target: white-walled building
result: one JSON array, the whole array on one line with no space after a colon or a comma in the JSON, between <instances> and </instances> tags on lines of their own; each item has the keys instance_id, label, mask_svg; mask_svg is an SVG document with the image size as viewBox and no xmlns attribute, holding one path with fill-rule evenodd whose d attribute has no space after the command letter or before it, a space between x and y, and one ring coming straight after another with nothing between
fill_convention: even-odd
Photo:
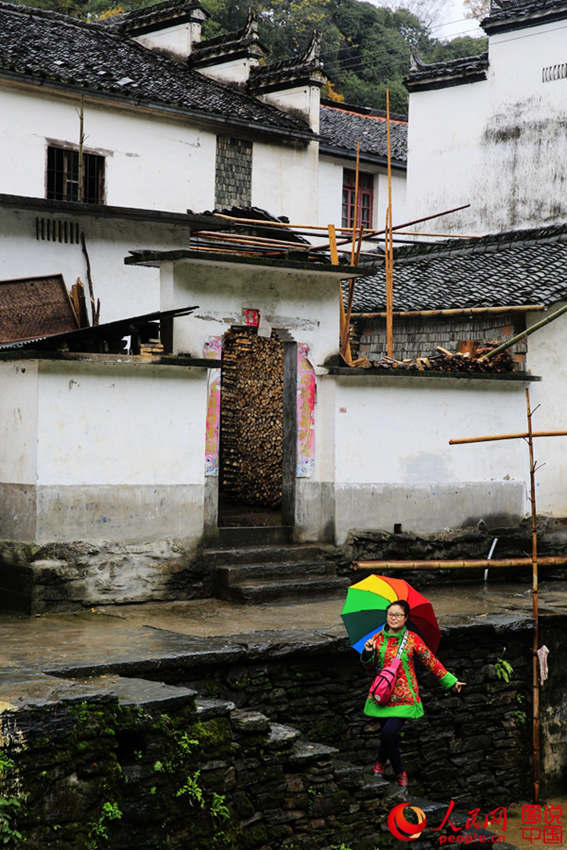
<instances>
[{"instance_id":1,"label":"white-walled building","mask_svg":"<svg viewBox=\"0 0 567 850\"><path fill-rule=\"evenodd\" d=\"M255 206L298 223L352 224L352 179L356 139L361 138L360 216L371 226L382 226L387 193L385 186L385 122L382 116L320 103L320 89L325 79L319 56L319 42L315 36L302 55L285 62L259 64L264 55L253 14L241 31L203 42L200 29L207 13L193 0L180 3L167 1L92 25L60 14L0 3L0 114L9 118L0 125L0 280L62 272L69 288L78 276L85 280L87 255L103 322L159 308L159 285L156 271L133 271L122 262L130 250L153 247L165 250L186 245L189 229L188 210ZM399 120L394 127L394 181L396 205L401 216L404 202L406 125ZM66 226L78 238L65 238Z\"/></svg>"},{"instance_id":2,"label":"white-walled building","mask_svg":"<svg viewBox=\"0 0 567 850\"><path fill-rule=\"evenodd\" d=\"M407 207L413 219L469 203L467 210L432 221L427 228L439 233L483 234L562 223L567 217L567 202L565 192L565 113L567 106L567 68L564 40L567 4L558 0L493 0L489 16L481 22L489 40L487 54L427 66L416 61L406 81L409 92L408 182Z\"/></svg>"}]
</instances>

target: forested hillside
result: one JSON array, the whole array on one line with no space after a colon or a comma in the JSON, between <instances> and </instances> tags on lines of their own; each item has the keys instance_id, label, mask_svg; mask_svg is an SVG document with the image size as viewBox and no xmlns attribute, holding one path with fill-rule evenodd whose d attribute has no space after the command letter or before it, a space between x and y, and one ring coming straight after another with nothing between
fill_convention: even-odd
<instances>
[{"instance_id":1,"label":"forested hillside","mask_svg":"<svg viewBox=\"0 0 567 850\"><path fill-rule=\"evenodd\" d=\"M386 88L390 89L392 111L403 113L407 108L407 93L402 81L409 68L411 48L426 62L441 61L474 54L486 49L486 39L457 38L449 42L441 42L433 38L427 25L408 9L379 8L362 0L201 0L211 15L202 33L205 38L235 30L243 25L250 5L258 11L261 40L269 51L268 61L277 61L301 49L308 41L313 30L318 28L322 34L322 56L326 72L331 82L324 95L350 103L384 109ZM151 4L148 0L26 0L26 4L56 10L92 20L109 11L123 11Z\"/></svg>"}]
</instances>

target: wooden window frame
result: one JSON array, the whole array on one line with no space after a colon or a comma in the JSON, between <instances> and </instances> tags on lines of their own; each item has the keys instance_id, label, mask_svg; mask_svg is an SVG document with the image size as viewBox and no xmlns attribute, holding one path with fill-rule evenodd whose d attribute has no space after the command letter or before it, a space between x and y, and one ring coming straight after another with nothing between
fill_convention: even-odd
<instances>
[{"instance_id":1,"label":"wooden window frame","mask_svg":"<svg viewBox=\"0 0 567 850\"><path fill-rule=\"evenodd\" d=\"M46 152L46 198L51 200L78 201L78 166L79 150L77 146L66 144L59 144L48 142ZM97 152L83 151L83 196L81 200L86 203L105 204L105 182L106 160L105 156Z\"/></svg>"},{"instance_id":2,"label":"wooden window frame","mask_svg":"<svg viewBox=\"0 0 567 850\"><path fill-rule=\"evenodd\" d=\"M375 174L367 172L359 172L359 181L357 225L371 228L373 224L374 202L374 186ZM343 169L342 204L342 227L352 227L354 222L355 171L351 169Z\"/></svg>"}]
</instances>

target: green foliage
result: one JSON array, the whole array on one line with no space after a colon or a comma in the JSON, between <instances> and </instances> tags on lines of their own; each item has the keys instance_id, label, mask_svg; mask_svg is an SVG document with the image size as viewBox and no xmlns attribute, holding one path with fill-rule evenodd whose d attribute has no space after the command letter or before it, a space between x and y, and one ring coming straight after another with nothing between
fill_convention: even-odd
<instances>
[{"instance_id":1,"label":"green foliage","mask_svg":"<svg viewBox=\"0 0 567 850\"><path fill-rule=\"evenodd\" d=\"M89 829L88 838L85 846L87 850L97 850L100 846L101 841L106 843L109 839L108 824L113 821L118 820L122 818L122 812L117 803L108 801L102 804L100 815L97 820L89 824Z\"/></svg>"},{"instance_id":2,"label":"green foliage","mask_svg":"<svg viewBox=\"0 0 567 850\"><path fill-rule=\"evenodd\" d=\"M513 672L513 668L511 664L502 657L498 657L495 666L495 672L497 677L505 683L508 684L511 680Z\"/></svg>"},{"instance_id":3,"label":"green foliage","mask_svg":"<svg viewBox=\"0 0 567 850\"><path fill-rule=\"evenodd\" d=\"M213 819L220 821L230 819L230 811L225 804L226 796L218 794L214 791L210 807L210 813Z\"/></svg>"},{"instance_id":4,"label":"green foliage","mask_svg":"<svg viewBox=\"0 0 567 850\"><path fill-rule=\"evenodd\" d=\"M13 840L22 840L22 834L13 827L13 819L21 808L22 804L21 800L16 797L8 797L0 796L0 842L4 845L9 845Z\"/></svg>"},{"instance_id":5,"label":"green foliage","mask_svg":"<svg viewBox=\"0 0 567 850\"><path fill-rule=\"evenodd\" d=\"M179 733L176 733L177 745L182 754L186 756L191 755L195 747L199 747L199 740L195 738L191 738L187 732L183 732Z\"/></svg>"},{"instance_id":6,"label":"green foliage","mask_svg":"<svg viewBox=\"0 0 567 850\"><path fill-rule=\"evenodd\" d=\"M176 797L187 797L189 804L193 806L197 806L202 809L205 807L205 802L203 790L199 784L200 770L196 770L193 776L187 776L185 784L176 792Z\"/></svg>"},{"instance_id":7,"label":"green foliage","mask_svg":"<svg viewBox=\"0 0 567 850\"><path fill-rule=\"evenodd\" d=\"M2 779L9 773L14 769L15 765L14 760L6 756L0 752L0 779Z\"/></svg>"}]
</instances>

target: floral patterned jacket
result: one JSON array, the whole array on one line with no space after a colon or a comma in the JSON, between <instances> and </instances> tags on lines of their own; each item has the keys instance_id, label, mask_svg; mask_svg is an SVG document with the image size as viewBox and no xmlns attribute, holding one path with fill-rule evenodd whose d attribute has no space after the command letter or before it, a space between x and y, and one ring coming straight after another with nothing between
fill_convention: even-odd
<instances>
[{"instance_id":1,"label":"floral patterned jacket","mask_svg":"<svg viewBox=\"0 0 567 850\"><path fill-rule=\"evenodd\" d=\"M403 651L394 689L389 703L385 706L379 705L368 695L363 712L369 716L383 717L394 716L410 718L421 717L424 713L417 682L414 666L414 657L418 658L424 665L440 682L445 689L450 690L458 680L454 675L448 672L427 646L420 636L410 631ZM361 655L361 662L368 671L376 674L395 658L401 640L407 629L395 634L383 630L372 637L374 648L370 651L364 649Z\"/></svg>"}]
</instances>

